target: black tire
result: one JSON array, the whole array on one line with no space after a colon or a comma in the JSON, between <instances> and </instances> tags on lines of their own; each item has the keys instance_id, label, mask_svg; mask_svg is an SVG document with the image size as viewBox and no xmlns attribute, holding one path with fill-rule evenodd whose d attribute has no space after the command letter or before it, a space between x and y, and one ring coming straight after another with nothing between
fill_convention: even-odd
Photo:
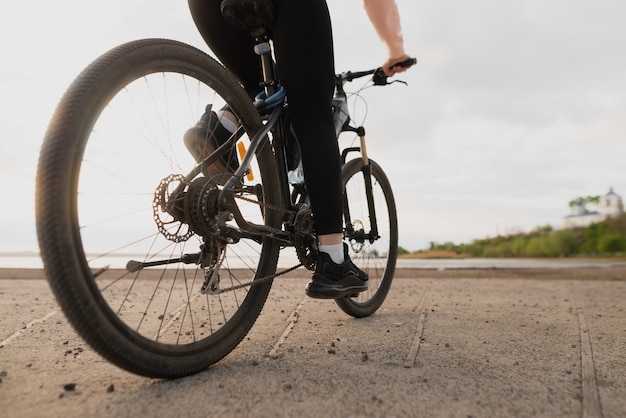
<instances>
[{"instance_id":1,"label":"black tire","mask_svg":"<svg viewBox=\"0 0 626 418\"><path fill-rule=\"evenodd\" d=\"M175 41L152 39L132 42L116 47L96 60L79 75L62 98L49 125L41 151L37 174L36 195L37 230L41 254L49 282L60 305L71 324L87 343L109 361L133 373L150 377L177 378L204 370L233 350L249 331L262 309L271 287L271 280L218 295L201 294L205 271L196 264L173 264L128 271L123 268L132 257L144 262L177 258L189 253L199 253L203 240L191 231L186 223L156 209L157 193L184 183L190 188L189 180L181 180L196 164L183 145L183 133L196 122L209 103L216 110L227 103L239 119L249 137L261 127L261 119L242 87L221 65L200 50ZM275 273L279 248L275 240L243 239L227 247L220 272L220 286L225 289ZM261 210L249 200L263 199L265 203L282 207L275 166L269 145L259 149L251 166L255 176L251 184L262 185L240 202L243 212L257 217L255 222L280 228L281 215L271 210Z\"/></svg>"},{"instance_id":2,"label":"black tire","mask_svg":"<svg viewBox=\"0 0 626 418\"><path fill-rule=\"evenodd\" d=\"M370 238L371 226L366 193L365 178L363 174L361 159L355 159L346 163L342 169L344 197L344 237L350 246L350 256L353 262L361 269L367 272L369 276L369 287L367 291L363 292L352 298L348 297L335 300L338 306L346 313L357 318L369 316L379 308L387 296L394 276L397 256L398 236L397 216L395 202L390 184L381 167L375 162L370 159L371 177L374 203L377 220L378 236ZM347 227L349 222L353 228Z\"/></svg>"}]
</instances>

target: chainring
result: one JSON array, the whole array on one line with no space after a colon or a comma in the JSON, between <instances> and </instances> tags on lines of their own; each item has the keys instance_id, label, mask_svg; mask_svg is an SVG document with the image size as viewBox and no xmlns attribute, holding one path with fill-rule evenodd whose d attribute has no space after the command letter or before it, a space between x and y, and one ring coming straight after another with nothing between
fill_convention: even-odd
<instances>
[{"instance_id":1,"label":"chainring","mask_svg":"<svg viewBox=\"0 0 626 418\"><path fill-rule=\"evenodd\" d=\"M296 215L294 221L294 244L296 251L298 257L303 266L310 270L314 269L318 251L316 238L314 232L314 220L312 212L308 204L303 204Z\"/></svg>"}]
</instances>

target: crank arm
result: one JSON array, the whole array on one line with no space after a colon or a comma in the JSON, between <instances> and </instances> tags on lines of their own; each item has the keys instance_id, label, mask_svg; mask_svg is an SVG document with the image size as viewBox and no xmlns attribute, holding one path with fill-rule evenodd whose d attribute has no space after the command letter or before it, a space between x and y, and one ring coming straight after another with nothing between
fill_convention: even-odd
<instances>
[{"instance_id":1,"label":"crank arm","mask_svg":"<svg viewBox=\"0 0 626 418\"><path fill-rule=\"evenodd\" d=\"M126 265L126 270L130 272L136 272L143 269L147 267L151 267L182 262L182 263L187 264L198 264L200 261L201 253L194 254L185 254L181 257L172 259L155 261L146 262L142 262L133 260L129 260Z\"/></svg>"}]
</instances>

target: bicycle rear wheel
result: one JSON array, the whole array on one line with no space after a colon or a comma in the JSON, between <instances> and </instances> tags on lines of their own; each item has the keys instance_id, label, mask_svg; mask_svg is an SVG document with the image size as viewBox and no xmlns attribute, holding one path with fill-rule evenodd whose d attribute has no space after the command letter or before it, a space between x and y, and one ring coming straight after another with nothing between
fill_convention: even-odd
<instances>
[{"instance_id":1,"label":"bicycle rear wheel","mask_svg":"<svg viewBox=\"0 0 626 418\"><path fill-rule=\"evenodd\" d=\"M397 218L395 202L390 184L381 167L371 159L369 163L374 213L370 209L366 192L367 179L361 159L355 159L346 163L342 169L344 197L344 237L348 242L352 261L369 275L369 287L367 291L359 293L356 297L335 299L336 303L344 312L355 317L363 317L371 315L381 306L389 291L395 271L398 242ZM373 222L373 213L377 222Z\"/></svg>"},{"instance_id":2,"label":"bicycle rear wheel","mask_svg":"<svg viewBox=\"0 0 626 418\"><path fill-rule=\"evenodd\" d=\"M95 61L78 76L58 105L47 132L40 155L36 188L37 228L41 252L50 285L66 316L80 335L105 358L130 372L151 377L174 378L198 372L223 358L244 338L259 314L270 290L271 280L254 286L244 284L275 273L279 248L275 240L256 237L237 241L215 250L203 236L211 236L219 186L200 175L194 179L187 175L196 164L182 142L185 130L195 124L209 103L215 111L228 104L246 130L238 142L243 143L261 127L260 116L237 81L217 62L199 50L179 42L155 39L136 41L116 47ZM242 179L236 194L244 199L239 206L246 220L280 228L280 214L260 206L261 202L281 208L282 203L270 145L259 148L250 166L251 175ZM207 269L198 264L211 250L218 260L220 288L242 286L226 294L201 293ZM132 268L124 269L130 259Z\"/></svg>"}]
</instances>

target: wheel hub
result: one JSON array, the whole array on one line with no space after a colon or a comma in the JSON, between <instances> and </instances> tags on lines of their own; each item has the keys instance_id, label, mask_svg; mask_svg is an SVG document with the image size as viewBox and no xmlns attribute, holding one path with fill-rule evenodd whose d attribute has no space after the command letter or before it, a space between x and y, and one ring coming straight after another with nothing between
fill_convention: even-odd
<instances>
[{"instance_id":1,"label":"wheel hub","mask_svg":"<svg viewBox=\"0 0 626 418\"><path fill-rule=\"evenodd\" d=\"M219 194L219 190L216 184L203 177L199 177L191 183L185 194L184 201L184 210L186 223L188 223L192 231L203 237L213 236L217 227L217 216L218 212L217 205L217 199Z\"/></svg>"},{"instance_id":2,"label":"wheel hub","mask_svg":"<svg viewBox=\"0 0 626 418\"><path fill-rule=\"evenodd\" d=\"M196 178L191 183L187 183L184 176L180 174L172 174L162 180L155 190L153 201L153 217L160 233L169 240L175 242L183 242L188 240L194 233L203 237L213 236L217 226L217 201L219 190L216 184L203 177Z\"/></svg>"}]
</instances>

